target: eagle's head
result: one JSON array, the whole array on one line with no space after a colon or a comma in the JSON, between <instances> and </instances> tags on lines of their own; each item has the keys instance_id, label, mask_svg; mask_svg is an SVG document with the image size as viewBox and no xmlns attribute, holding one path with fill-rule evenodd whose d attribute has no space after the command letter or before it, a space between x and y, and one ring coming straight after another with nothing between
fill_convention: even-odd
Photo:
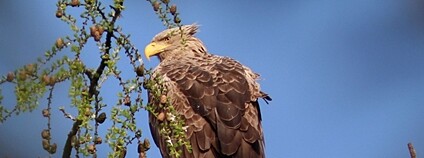
<instances>
[{"instance_id":1,"label":"eagle's head","mask_svg":"<svg viewBox=\"0 0 424 158\"><path fill-rule=\"evenodd\" d=\"M158 56L161 62L162 61L169 58L174 58L184 56L197 56L207 54L206 48L200 40L194 36L198 29L198 25L193 24L191 25L186 25L165 30L156 35L151 42L145 48L145 54L148 60L152 56Z\"/></svg>"}]
</instances>

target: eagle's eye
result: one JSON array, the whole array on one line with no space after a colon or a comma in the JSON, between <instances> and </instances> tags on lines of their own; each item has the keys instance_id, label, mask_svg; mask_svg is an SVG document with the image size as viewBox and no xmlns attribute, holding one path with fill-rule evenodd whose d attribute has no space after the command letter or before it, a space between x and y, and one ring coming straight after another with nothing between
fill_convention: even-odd
<instances>
[{"instance_id":1,"label":"eagle's eye","mask_svg":"<svg viewBox=\"0 0 424 158\"><path fill-rule=\"evenodd\" d=\"M162 40L166 42L168 42L170 40L170 36L165 36Z\"/></svg>"}]
</instances>

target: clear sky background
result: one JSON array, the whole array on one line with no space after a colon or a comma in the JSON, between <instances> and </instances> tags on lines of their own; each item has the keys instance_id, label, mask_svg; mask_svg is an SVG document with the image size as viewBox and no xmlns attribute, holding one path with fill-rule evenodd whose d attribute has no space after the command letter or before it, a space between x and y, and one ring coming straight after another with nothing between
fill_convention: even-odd
<instances>
[{"instance_id":1,"label":"clear sky background","mask_svg":"<svg viewBox=\"0 0 424 158\"><path fill-rule=\"evenodd\" d=\"M187 0L175 1L181 13L182 22L186 24L197 23L201 25L199 35L211 53L234 58L261 74L263 78L260 82L263 90L271 95L273 100L268 106L262 101L263 125L265 134L267 158L307 158L311 157L324 158L344 157L349 158L404 158L409 156L406 144L413 141L419 156L424 156L424 0L291 0L269 1L203 1ZM13 1L0 1L0 73L4 74L27 63L34 61L53 45L58 36L70 35L69 26L54 17L56 8L54 0L15 0ZM42 149L40 131L47 126L45 119L41 117L40 109L30 113L26 113L10 119L5 123L0 125L0 157L48 157L47 153ZM127 9L119 23L124 27L123 31L132 35L132 40L141 51L154 35L165 28L154 13L149 3L141 0L133 0L126 3ZM58 150L60 154L72 123L56 111L53 116L53 141L59 144ZM67 108L67 86L58 86L55 91L54 110L61 106ZM98 62L98 51L93 47L87 47L84 58L95 66ZM7 85L1 89L6 97L4 104L13 106L12 85ZM150 137L145 113L140 113L139 126L144 129L144 136ZM148 153L150 157L159 157L159 151L154 146ZM137 153L135 148L129 148L127 157L136 157ZM146 65L153 68L158 63L156 59ZM107 154L102 150L99 157L103 157ZM116 92L105 96L116 97ZM46 102L42 101L41 110ZM127 74L133 70L128 68Z\"/></svg>"}]
</instances>

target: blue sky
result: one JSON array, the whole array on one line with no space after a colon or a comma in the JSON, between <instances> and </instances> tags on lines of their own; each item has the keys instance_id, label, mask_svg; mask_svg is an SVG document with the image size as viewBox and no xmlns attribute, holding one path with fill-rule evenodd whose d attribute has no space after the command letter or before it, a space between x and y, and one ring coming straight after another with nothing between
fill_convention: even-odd
<instances>
[{"instance_id":1,"label":"blue sky","mask_svg":"<svg viewBox=\"0 0 424 158\"><path fill-rule=\"evenodd\" d=\"M266 141L266 153L269 158L280 157L293 158L316 157L334 158L339 157L353 158L362 157L369 158L382 157L386 158L409 157L406 143L413 142L419 156L424 154L424 13L424 0L320 0L242 1L174 1L181 12L182 22L186 24L197 23L201 25L199 35L211 53L234 58L247 65L262 76L261 85L263 90L271 95L273 100L268 106L262 102L263 124ZM55 0L49 2L38 0L30 1L16 0L12 2L0 1L0 35L1 60L0 73L4 74L26 63L34 61L51 47L57 37L69 35L69 26L54 17L55 9ZM42 150L40 132L47 125L38 110L15 117L0 126L0 156L21 157L46 157L47 153ZM127 1L127 8L120 22L126 33L132 34L132 40L141 51L155 34L164 29L147 1ZM72 124L59 113L55 113L53 123L53 141L59 144L59 153L63 147L64 139ZM56 88L55 107L66 106L66 85ZM85 59L95 66L98 60L96 46L86 48ZM10 84L1 88L6 97L4 104L13 105ZM145 130L143 134L150 137L146 122L140 120L139 126ZM159 151L154 148L148 153L150 157L159 157ZM129 148L128 156L136 157L136 150ZM153 67L158 63L155 59L148 66ZM140 118L146 119L145 113L140 113ZM117 81L110 81L113 85ZM111 88L106 90L115 91Z\"/></svg>"}]
</instances>

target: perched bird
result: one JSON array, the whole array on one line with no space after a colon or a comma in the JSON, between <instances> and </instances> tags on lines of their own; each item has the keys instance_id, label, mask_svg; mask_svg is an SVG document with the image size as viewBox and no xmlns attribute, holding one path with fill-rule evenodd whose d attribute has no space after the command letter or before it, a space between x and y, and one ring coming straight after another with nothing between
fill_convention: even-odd
<instances>
[{"instance_id":1,"label":"perched bird","mask_svg":"<svg viewBox=\"0 0 424 158\"><path fill-rule=\"evenodd\" d=\"M260 158L265 157L264 148L264 136L261 123L261 116L258 99L262 97L266 101L271 99L268 95L260 90L260 85L255 81L260 77L249 68L230 58L210 54L201 41L195 35L198 29L197 24L168 29L156 35L151 42L145 48L145 54L148 59L152 56L157 56L161 63L155 68L151 78L159 78L163 81L161 86L167 90L165 95L184 121L187 141L191 144L192 151L188 151L185 147L181 147L183 158L199 158L203 157L210 158L217 157L222 158L226 157L243 158ZM149 113L150 128L155 142L159 148L163 157L170 157L169 150L166 146L167 137L160 133L158 128L161 123L168 120ZM151 93L148 102L153 105L155 114L167 112L153 100Z\"/></svg>"}]
</instances>

